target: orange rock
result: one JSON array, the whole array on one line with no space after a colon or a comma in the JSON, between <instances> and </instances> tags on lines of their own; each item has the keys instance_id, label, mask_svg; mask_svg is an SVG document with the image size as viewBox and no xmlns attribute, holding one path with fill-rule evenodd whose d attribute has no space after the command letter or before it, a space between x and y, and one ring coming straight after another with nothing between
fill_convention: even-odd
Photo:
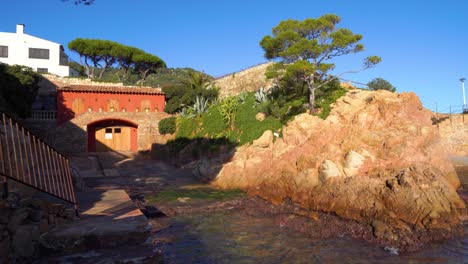
<instances>
[{"instance_id":1,"label":"orange rock","mask_svg":"<svg viewBox=\"0 0 468 264\"><path fill-rule=\"evenodd\" d=\"M453 167L448 158L446 146L441 141L437 128L431 121L432 113L424 108L415 93L398 94L385 91L373 91L351 90L336 102L330 116L325 120L305 114L296 116L283 130L283 140L279 138L272 144L262 144L263 148L251 146L238 148L230 162L226 163L212 183L225 188L243 188L274 203L280 203L287 198L307 209L333 212L342 217L370 224L375 220L386 224L381 225L408 231L413 226L424 228L447 228L460 223L460 219L466 219L464 211L465 205L455 190L461 185ZM333 176L342 176L346 175L354 177L338 177L320 182L316 180L324 169L332 169ZM390 238L393 231L376 232ZM331 160L335 166L331 166Z\"/></svg>"}]
</instances>

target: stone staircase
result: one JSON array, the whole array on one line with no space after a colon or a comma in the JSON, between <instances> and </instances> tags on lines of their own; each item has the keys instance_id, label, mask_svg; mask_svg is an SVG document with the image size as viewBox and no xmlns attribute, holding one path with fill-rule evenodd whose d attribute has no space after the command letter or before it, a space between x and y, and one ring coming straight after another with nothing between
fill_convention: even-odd
<instances>
[{"instance_id":1,"label":"stone staircase","mask_svg":"<svg viewBox=\"0 0 468 264\"><path fill-rule=\"evenodd\" d=\"M74 222L53 229L42 237L42 243L49 255L41 259L41 263L59 263L63 262L80 263L96 263L93 261L120 261L124 259L131 259L136 263L135 259L143 259L142 264L153 256L151 245L145 243L151 234L152 227L148 220L123 188L133 181L131 177L121 175L123 171L139 171L135 164L125 166L121 168L117 167L118 162L124 161L131 156L113 153L115 154L104 154L103 158L96 154L71 157L71 165L79 176L82 189L76 194L79 206L80 218Z\"/></svg>"}]
</instances>

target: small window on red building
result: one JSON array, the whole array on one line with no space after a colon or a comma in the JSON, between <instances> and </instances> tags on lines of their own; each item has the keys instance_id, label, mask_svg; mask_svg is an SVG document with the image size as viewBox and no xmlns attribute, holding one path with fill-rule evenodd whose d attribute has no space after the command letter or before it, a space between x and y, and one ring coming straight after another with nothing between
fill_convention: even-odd
<instances>
[{"instance_id":1,"label":"small window on red building","mask_svg":"<svg viewBox=\"0 0 468 264\"><path fill-rule=\"evenodd\" d=\"M105 131L106 134L112 133L112 128L106 128Z\"/></svg>"},{"instance_id":2,"label":"small window on red building","mask_svg":"<svg viewBox=\"0 0 468 264\"><path fill-rule=\"evenodd\" d=\"M114 133L121 133L121 128L115 128L114 131Z\"/></svg>"}]
</instances>

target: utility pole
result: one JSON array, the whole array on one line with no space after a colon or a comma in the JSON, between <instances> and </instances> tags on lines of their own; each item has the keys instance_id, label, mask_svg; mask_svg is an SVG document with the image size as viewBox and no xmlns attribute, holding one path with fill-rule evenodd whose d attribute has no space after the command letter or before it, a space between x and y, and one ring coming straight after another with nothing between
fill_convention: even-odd
<instances>
[{"instance_id":1,"label":"utility pole","mask_svg":"<svg viewBox=\"0 0 468 264\"><path fill-rule=\"evenodd\" d=\"M461 78L460 80L462 83L463 100L463 113L464 113L468 112L467 106L466 105L465 92L464 81L466 80L465 78Z\"/></svg>"}]
</instances>

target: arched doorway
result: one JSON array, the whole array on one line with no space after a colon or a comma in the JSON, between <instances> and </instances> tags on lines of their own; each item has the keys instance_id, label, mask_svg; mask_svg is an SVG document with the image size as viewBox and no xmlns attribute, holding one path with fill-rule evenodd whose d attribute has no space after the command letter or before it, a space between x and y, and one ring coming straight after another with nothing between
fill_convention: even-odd
<instances>
[{"instance_id":1,"label":"arched doorway","mask_svg":"<svg viewBox=\"0 0 468 264\"><path fill-rule=\"evenodd\" d=\"M119 119L103 119L91 123L87 125L88 137L88 152L122 151L131 151L135 152L138 150L137 139L137 133L138 125L130 121Z\"/></svg>"}]
</instances>

